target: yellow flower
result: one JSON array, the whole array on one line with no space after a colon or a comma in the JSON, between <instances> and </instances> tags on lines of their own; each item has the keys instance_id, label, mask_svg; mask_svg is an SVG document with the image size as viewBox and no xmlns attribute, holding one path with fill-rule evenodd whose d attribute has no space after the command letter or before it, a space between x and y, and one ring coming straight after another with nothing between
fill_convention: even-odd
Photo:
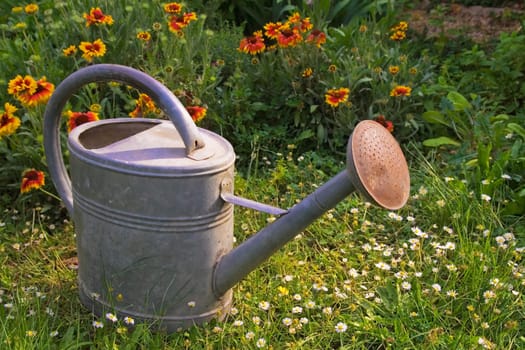
<instances>
[{"instance_id":1,"label":"yellow flower","mask_svg":"<svg viewBox=\"0 0 525 350\"><path fill-rule=\"evenodd\" d=\"M389 70L390 74L394 75L398 74L400 69L399 66L395 65L397 66L389 66Z\"/></svg>"},{"instance_id":2,"label":"yellow flower","mask_svg":"<svg viewBox=\"0 0 525 350\"><path fill-rule=\"evenodd\" d=\"M24 22L19 22L15 24L14 27L15 30L23 30L27 28L27 24Z\"/></svg>"},{"instance_id":3,"label":"yellow flower","mask_svg":"<svg viewBox=\"0 0 525 350\"><path fill-rule=\"evenodd\" d=\"M302 77L307 78L311 76L312 76L313 72L312 68L309 67L305 69L302 73Z\"/></svg>"},{"instance_id":4,"label":"yellow flower","mask_svg":"<svg viewBox=\"0 0 525 350\"><path fill-rule=\"evenodd\" d=\"M37 12L38 12L39 8L40 7L36 4L32 3L25 6L24 11L28 14L33 14Z\"/></svg>"},{"instance_id":5,"label":"yellow flower","mask_svg":"<svg viewBox=\"0 0 525 350\"><path fill-rule=\"evenodd\" d=\"M277 288L279 293L281 296L285 296L289 294L289 291L286 287L280 286Z\"/></svg>"},{"instance_id":6,"label":"yellow flower","mask_svg":"<svg viewBox=\"0 0 525 350\"><path fill-rule=\"evenodd\" d=\"M117 333L120 334L126 334L128 330L126 327L118 327L116 330Z\"/></svg>"},{"instance_id":7,"label":"yellow flower","mask_svg":"<svg viewBox=\"0 0 525 350\"><path fill-rule=\"evenodd\" d=\"M96 113L100 113L102 109L102 106L99 104L95 104L97 103L90 105L89 110L92 112Z\"/></svg>"}]
</instances>

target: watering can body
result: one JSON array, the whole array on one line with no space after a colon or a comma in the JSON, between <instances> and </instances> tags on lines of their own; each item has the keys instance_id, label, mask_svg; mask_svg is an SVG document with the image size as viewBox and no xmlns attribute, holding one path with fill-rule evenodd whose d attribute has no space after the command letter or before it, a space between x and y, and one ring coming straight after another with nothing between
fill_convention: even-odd
<instances>
[{"instance_id":1,"label":"watering can body","mask_svg":"<svg viewBox=\"0 0 525 350\"><path fill-rule=\"evenodd\" d=\"M50 174L56 188L75 224L79 264L78 279L80 298L83 304L99 316L108 312L154 323L170 332L214 319L222 320L228 313L232 300L231 288L286 243L324 213L357 189L371 202L391 210L400 209L408 199L410 181L406 161L395 139L378 122L360 121L350 137L347 149L347 168L328 181L290 209L284 210L234 196L233 192L235 152L229 142L213 132L197 128L183 105L165 86L145 73L121 65L101 64L84 68L70 75L59 84L47 105L44 117L44 146ZM118 118L91 122L76 127L68 136L69 173L65 166L61 149L60 120L67 101L79 89L87 83L118 81L134 87L151 97L170 120ZM275 221L233 249L233 204L241 205L278 216Z\"/></svg>"},{"instance_id":2,"label":"watering can body","mask_svg":"<svg viewBox=\"0 0 525 350\"><path fill-rule=\"evenodd\" d=\"M73 217L77 234L77 246L79 263L78 282L82 303L102 315L108 310L135 319L158 320L170 331L206 321L219 315L226 315L231 303L231 290L217 298L210 287L213 268L218 258L232 249L233 235L233 205L222 201L219 194L220 183L226 179L233 179L234 152L231 146L225 139L206 130L199 130L206 143L209 155L204 161L186 157L184 145L174 125L169 121L138 119L112 119L81 125L72 131L68 139L74 208Z\"/></svg>"}]
</instances>

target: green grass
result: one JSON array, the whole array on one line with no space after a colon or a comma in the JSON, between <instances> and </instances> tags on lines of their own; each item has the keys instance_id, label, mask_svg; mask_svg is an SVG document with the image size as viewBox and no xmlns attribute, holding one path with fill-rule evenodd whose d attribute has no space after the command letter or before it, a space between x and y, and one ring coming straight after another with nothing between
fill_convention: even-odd
<instances>
[{"instance_id":1,"label":"green grass","mask_svg":"<svg viewBox=\"0 0 525 350\"><path fill-rule=\"evenodd\" d=\"M72 224L56 224L55 219L35 208L33 217L27 218L9 209L3 214L0 230L2 257L0 273L1 283L0 333L4 349L47 348L72 349L77 348L162 349L236 349L257 348L259 338L265 340L264 347L278 349L366 349L397 348L420 349L480 348L479 342L486 342L488 348L507 349L519 348L525 345L523 322L524 317L525 267L523 263L524 250L518 248L513 228L503 226L491 205L466 192L462 182L443 177L430 163L420 160L412 171L412 195L406 207L395 214L366 204L355 193L309 227L235 287L233 309L224 322L214 322L171 334L160 333L145 323L131 329L121 320L114 323L107 319L95 317L78 302L75 269L70 266L75 253L74 228ZM240 195L287 207L314 190L315 186L328 179L329 175L317 168L311 156L300 161L284 159L266 175L248 179L237 177L237 191ZM268 215L236 207L235 238L240 243L268 223ZM104 328L94 328L93 321L100 321ZM337 333L336 326L346 331Z\"/></svg>"}]
</instances>

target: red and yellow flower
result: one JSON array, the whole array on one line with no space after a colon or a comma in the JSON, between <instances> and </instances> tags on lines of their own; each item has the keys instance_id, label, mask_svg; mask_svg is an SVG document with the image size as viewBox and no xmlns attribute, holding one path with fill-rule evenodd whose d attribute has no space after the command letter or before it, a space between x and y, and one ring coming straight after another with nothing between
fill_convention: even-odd
<instances>
[{"instance_id":1,"label":"red and yellow flower","mask_svg":"<svg viewBox=\"0 0 525 350\"><path fill-rule=\"evenodd\" d=\"M189 12L191 13L186 13L182 15L175 16L171 16L168 23L169 30L174 33L179 34L182 30L184 28L189 25L191 21L193 21L197 20L197 16L195 12Z\"/></svg>"},{"instance_id":2,"label":"red and yellow flower","mask_svg":"<svg viewBox=\"0 0 525 350\"><path fill-rule=\"evenodd\" d=\"M21 185L20 190L21 193L26 193L40 188L45 185L45 177L44 172L33 169L27 169L22 175Z\"/></svg>"},{"instance_id":3,"label":"red and yellow flower","mask_svg":"<svg viewBox=\"0 0 525 350\"><path fill-rule=\"evenodd\" d=\"M182 4L175 2L171 2L163 5L164 11L169 14L178 14L181 12L182 8Z\"/></svg>"},{"instance_id":4,"label":"red and yellow flower","mask_svg":"<svg viewBox=\"0 0 525 350\"><path fill-rule=\"evenodd\" d=\"M281 22L277 22L275 23L272 22L268 23L263 27L265 31L265 34L268 38L273 39L277 39L281 29L283 28L283 24Z\"/></svg>"},{"instance_id":5,"label":"red and yellow flower","mask_svg":"<svg viewBox=\"0 0 525 350\"><path fill-rule=\"evenodd\" d=\"M88 27L92 25L99 25L101 24L112 25L114 21L113 20L112 16L104 14L102 10L98 7L94 8L91 8L90 12L88 13L84 13L82 17L86 19L86 27Z\"/></svg>"},{"instance_id":6,"label":"red and yellow flower","mask_svg":"<svg viewBox=\"0 0 525 350\"><path fill-rule=\"evenodd\" d=\"M8 83L8 93L12 95L23 104L27 106L33 106L47 102L54 90L54 85L46 80L46 77L43 77L37 81L32 77L28 75L24 77L18 75Z\"/></svg>"},{"instance_id":7,"label":"red and yellow flower","mask_svg":"<svg viewBox=\"0 0 525 350\"><path fill-rule=\"evenodd\" d=\"M257 31L253 33L253 35L242 39L239 46L238 50L248 54L255 55L264 51L266 47L262 33L262 31Z\"/></svg>"},{"instance_id":8,"label":"red and yellow flower","mask_svg":"<svg viewBox=\"0 0 525 350\"><path fill-rule=\"evenodd\" d=\"M398 25L393 26L390 30L393 32L400 31L406 32L408 29L408 23L406 21L402 21L397 24Z\"/></svg>"},{"instance_id":9,"label":"red and yellow flower","mask_svg":"<svg viewBox=\"0 0 525 350\"><path fill-rule=\"evenodd\" d=\"M288 19L288 24L292 27L296 28L301 32L303 33L308 31L312 29L314 25L310 22L310 18L307 17L302 19L298 11L289 16Z\"/></svg>"},{"instance_id":10,"label":"red and yellow flower","mask_svg":"<svg viewBox=\"0 0 525 350\"><path fill-rule=\"evenodd\" d=\"M315 29L310 32L306 39L306 42L315 44L317 47L321 47L322 44L326 43L326 34L318 29Z\"/></svg>"},{"instance_id":11,"label":"red and yellow flower","mask_svg":"<svg viewBox=\"0 0 525 350\"><path fill-rule=\"evenodd\" d=\"M299 30L300 29L295 28L289 29L291 28L287 28L280 31L277 40L278 46L284 48L289 47L293 47L302 42L303 38Z\"/></svg>"},{"instance_id":12,"label":"red and yellow flower","mask_svg":"<svg viewBox=\"0 0 525 350\"><path fill-rule=\"evenodd\" d=\"M29 93L31 94L35 92L37 88L37 84L35 79L31 76L27 75L23 77L21 75L17 75L17 76L9 81L8 86L8 93L16 97L21 94L25 93Z\"/></svg>"},{"instance_id":13,"label":"red and yellow flower","mask_svg":"<svg viewBox=\"0 0 525 350\"><path fill-rule=\"evenodd\" d=\"M408 86L401 85L397 85L391 90L390 95L392 97L409 96L411 95L411 91L412 89Z\"/></svg>"},{"instance_id":14,"label":"red and yellow flower","mask_svg":"<svg viewBox=\"0 0 525 350\"><path fill-rule=\"evenodd\" d=\"M151 40L151 35L150 33L146 31L142 31L142 32L137 33L137 39L147 42Z\"/></svg>"},{"instance_id":15,"label":"red and yellow flower","mask_svg":"<svg viewBox=\"0 0 525 350\"><path fill-rule=\"evenodd\" d=\"M88 122L99 120L99 118L98 113L92 111L82 112L74 112L70 110L66 112L66 116L68 117L67 127L68 125L68 132L72 132L71 131L78 126Z\"/></svg>"},{"instance_id":16,"label":"red and yellow flower","mask_svg":"<svg viewBox=\"0 0 525 350\"><path fill-rule=\"evenodd\" d=\"M186 109L194 122L198 122L204 118L206 114L207 110L205 107L197 106L187 106Z\"/></svg>"},{"instance_id":17,"label":"red and yellow flower","mask_svg":"<svg viewBox=\"0 0 525 350\"><path fill-rule=\"evenodd\" d=\"M4 112L0 116L0 140L4 136L8 136L12 134L17 130L20 125L20 119L13 114L17 111L17 108L9 103L5 103L4 108Z\"/></svg>"},{"instance_id":18,"label":"red and yellow flower","mask_svg":"<svg viewBox=\"0 0 525 350\"><path fill-rule=\"evenodd\" d=\"M394 131L394 126L392 121L388 120L383 116L385 115L378 115L374 120L382 125L391 133Z\"/></svg>"},{"instance_id":19,"label":"red and yellow flower","mask_svg":"<svg viewBox=\"0 0 525 350\"><path fill-rule=\"evenodd\" d=\"M346 88L339 88L337 89L330 89L326 92L325 97L325 99L326 103L333 107L337 107L339 104L347 102L350 93L350 89Z\"/></svg>"},{"instance_id":20,"label":"red and yellow flower","mask_svg":"<svg viewBox=\"0 0 525 350\"><path fill-rule=\"evenodd\" d=\"M129 116L133 118L141 118L145 116L150 113L154 113L158 110L153 100L147 94L141 93L140 92L138 99L135 100L136 107L133 111L129 113Z\"/></svg>"},{"instance_id":21,"label":"red and yellow flower","mask_svg":"<svg viewBox=\"0 0 525 350\"><path fill-rule=\"evenodd\" d=\"M71 45L66 48L62 50L64 56L69 57L70 57L76 54L77 50L77 47L75 45Z\"/></svg>"},{"instance_id":22,"label":"red and yellow flower","mask_svg":"<svg viewBox=\"0 0 525 350\"><path fill-rule=\"evenodd\" d=\"M391 32L390 39L394 41L400 41L405 39L406 37L406 32L408 29L408 23L404 21L400 21L396 26L391 27L390 32Z\"/></svg>"},{"instance_id":23,"label":"red and yellow flower","mask_svg":"<svg viewBox=\"0 0 525 350\"><path fill-rule=\"evenodd\" d=\"M405 39L406 37L406 33L403 31L396 31L391 34L390 39L394 41L401 41Z\"/></svg>"},{"instance_id":24,"label":"red and yellow flower","mask_svg":"<svg viewBox=\"0 0 525 350\"><path fill-rule=\"evenodd\" d=\"M98 39L93 42L81 42L79 46L79 48L83 53L82 57L87 61L90 62L92 61L94 57L102 57L105 55L106 51L106 46L104 43L101 39Z\"/></svg>"},{"instance_id":25,"label":"red and yellow flower","mask_svg":"<svg viewBox=\"0 0 525 350\"><path fill-rule=\"evenodd\" d=\"M46 77L42 77L42 78L35 82L37 86L34 92L27 91L18 95L17 98L21 103L27 106L35 106L41 104L45 104L48 100L54 91L55 85L47 81Z\"/></svg>"}]
</instances>

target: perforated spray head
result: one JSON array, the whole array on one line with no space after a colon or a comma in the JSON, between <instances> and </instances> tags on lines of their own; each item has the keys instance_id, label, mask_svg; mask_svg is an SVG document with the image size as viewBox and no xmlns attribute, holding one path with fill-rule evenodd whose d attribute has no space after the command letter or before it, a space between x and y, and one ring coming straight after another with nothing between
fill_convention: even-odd
<instances>
[{"instance_id":1,"label":"perforated spray head","mask_svg":"<svg viewBox=\"0 0 525 350\"><path fill-rule=\"evenodd\" d=\"M374 203L389 210L396 210L404 206L408 200L410 189L410 178L407 163L402 151L396 140L384 126L372 120L367 120L359 122L349 139L347 149L347 169L354 185L358 191Z\"/></svg>"}]
</instances>

